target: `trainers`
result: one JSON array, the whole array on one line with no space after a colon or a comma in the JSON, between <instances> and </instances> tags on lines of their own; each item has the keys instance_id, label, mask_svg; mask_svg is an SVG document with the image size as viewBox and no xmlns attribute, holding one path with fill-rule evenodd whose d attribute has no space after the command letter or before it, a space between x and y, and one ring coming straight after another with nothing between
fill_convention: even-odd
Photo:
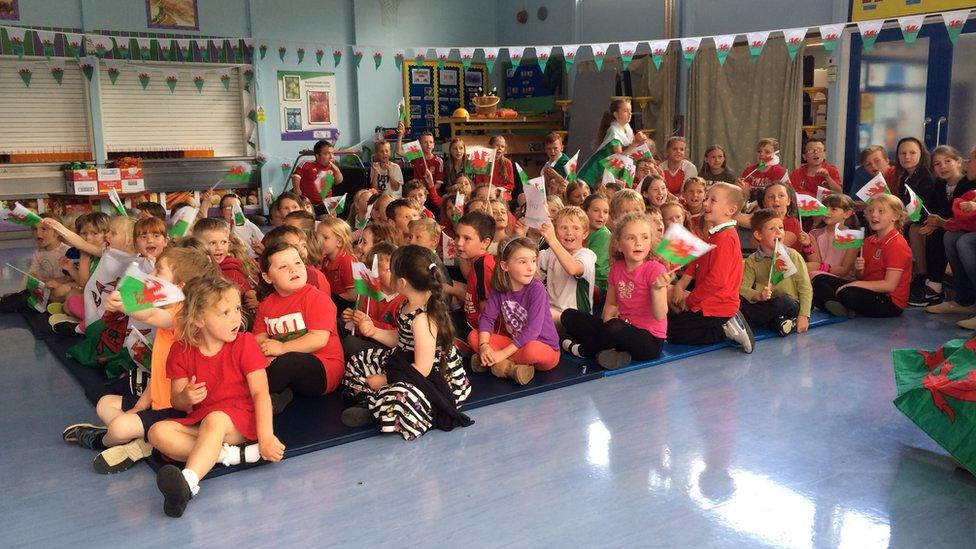
<instances>
[{"instance_id":1,"label":"trainers","mask_svg":"<svg viewBox=\"0 0 976 549\"><path fill-rule=\"evenodd\" d=\"M64 429L62 435L63 440L68 443L78 443L79 438L78 435L79 431L83 429L96 429L100 427L89 423L76 423L78 424L73 424Z\"/></svg>"},{"instance_id":2,"label":"trainers","mask_svg":"<svg viewBox=\"0 0 976 549\"><path fill-rule=\"evenodd\" d=\"M834 316L841 317L849 317L849 311L841 302L834 300L829 300L824 303L824 309L830 314Z\"/></svg>"},{"instance_id":3,"label":"trainers","mask_svg":"<svg viewBox=\"0 0 976 549\"><path fill-rule=\"evenodd\" d=\"M114 474L128 470L138 462L151 456L153 449L151 445L142 438L138 438L126 444L112 447L102 452L93 460L92 465L95 471L100 474Z\"/></svg>"},{"instance_id":4,"label":"trainers","mask_svg":"<svg viewBox=\"0 0 976 549\"><path fill-rule=\"evenodd\" d=\"M956 323L959 327L969 330L976 330L976 316L963 320L961 320Z\"/></svg>"},{"instance_id":5,"label":"trainers","mask_svg":"<svg viewBox=\"0 0 976 549\"><path fill-rule=\"evenodd\" d=\"M751 329L741 312L737 312L736 315L723 324L723 330L727 338L732 341L741 345L744 352L748 354L753 352L755 340Z\"/></svg>"},{"instance_id":6,"label":"trainers","mask_svg":"<svg viewBox=\"0 0 976 549\"><path fill-rule=\"evenodd\" d=\"M284 390L278 393L271 393L270 396L271 397L273 413L277 414L283 411L286 406L293 400L293 392L290 387L286 387Z\"/></svg>"},{"instance_id":7,"label":"trainers","mask_svg":"<svg viewBox=\"0 0 976 549\"><path fill-rule=\"evenodd\" d=\"M107 432L107 427L99 427L88 424L79 424L70 427L63 432L63 437L65 441L73 442L85 448L102 450L106 449L101 440ZM72 433L67 432L73 429Z\"/></svg>"},{"instance_id":8,"label":"trainers","mask_svg":"<svg viewBox=\"0 0 976 549\"><path fill-rule=\"evenodd\" d=\"M603 368L609 370L615 370L621 367L628 365L632 362L632 357L630 353L612 350L604 350L597 354L596 359L597 363Z\"/></svg>"},{"instance_id":9,"label":"trainers","mask_svg":"<svg viewBox=\"0 0 976 549\"><path fill-rule=\"evenodd\" d=\"M792 333L796 325L794 318L784 317L780 317L777 320L776 329L777 333L782 337L788 336L791 332Z\"/></svg>"},{"instance_id":10,"label":"trainers","mask_svg":"<svg viewBox=\"0 0 976 549\"><path fill-rule=\"evenodd\" d=\"M164 512L167 516L177 518L181 517L185 510L187 503L192 497L191 490L179 468L171 464L167 464L160 468L157 474L156 484L158 488L164 497L164 504L163 508Z\"/></svg>"},{"instance_id":11,"label":"trainers","mask_svg":"<svg viewBox=\"0 0 976 549\"><path fill-rule=\"evenodd\" d=\"M972 315L976 314L976 305L965 306L961 305L954 301L944 301L941 303L928 306L924 309L927 313L938 314L963 314Z\"/></svg>"},{"instance_id":12,"label":"trainers","mask_svg":"<svg viewBox=\"0 0 976 549\"><path fill-rule=\"evenodd\" d=\"M478 354L474 354L471 358L470 364L472 372L477 373L483 373L488 372L490 368L486 367L482 364L480 356Z\"/></svg>"},{"instance_id":13,"label":"trainers","mask_svg":"<svg viewBox=\"0 0 976 549\"><path fill-rule=\"evenodd\" d=\"M357 427L361 427L375 422L375 419L373 415L367 408L359 406L355 406L344 409L340 418L343 425L354 428Z\"/></svg>"},{"instance_id":14,"label":"trainers","mask_svg":"<svg viewBox=\"0 0 976 549\"><path fill-rule=\"evenodd\" d=\"M929 306L940 304L944 301L944 294L931 288L926 285L925 292L925 300Z\"/></svg>"}]
</instances>

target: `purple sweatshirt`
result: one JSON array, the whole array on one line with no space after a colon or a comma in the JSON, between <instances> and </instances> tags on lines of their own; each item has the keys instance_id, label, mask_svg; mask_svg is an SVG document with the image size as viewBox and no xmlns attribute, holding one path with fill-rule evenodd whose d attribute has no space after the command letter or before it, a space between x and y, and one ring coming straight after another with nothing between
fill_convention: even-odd
<instances>
[{"instance_id":1,"label":"purple sweatshirt","mask_svg":"<svg viewBox=\"0 0 976 549\"><path fill-rule=\"evenodd\" d=\"M497 320L501 315L505 329L512 338L514 344L519 348L534 340L542 342L555 350L559 350L559 340L549 307L549 299L545 285L537 278L518 291L497 292L493 289L489 292L486 304L478 325L479 332L493 332Z\"/></svg>"}]
</instances>

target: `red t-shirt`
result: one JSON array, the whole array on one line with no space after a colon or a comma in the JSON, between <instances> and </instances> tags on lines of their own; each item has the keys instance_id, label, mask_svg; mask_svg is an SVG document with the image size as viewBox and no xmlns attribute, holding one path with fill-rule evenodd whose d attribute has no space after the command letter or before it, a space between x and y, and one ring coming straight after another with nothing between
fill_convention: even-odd
<instances>
[{"instance_id":1,"label":"red t-shirt","mask_svg":"<svg viewBox=\"0 0 976 549\"><path fill-rule=\"evenodd\" d=\"M312 266L306 265L307 277L307 283L318 289L327 295L331 295L331 286L328 280L320 269Z\"/></svg>"},{"instance_id":2,"label":"red t-shirt","mask_svg":"<svg viewBox=\"0 0 976 549\"><path fill-rule=\"evenodd\" d=\"M251 285L241 266L240 262L237 258L230 256L226 256L219 265L223 277L227 280L235 284L241 293L243 294L251 290Z\"/></svg>"},{"instance_id":3,"label":"red t-shirt","mask_svg":"<svg viewBox=\"0 0 976 549\"><path fill-rule=\"evenodd\" d=\"M339 175L329 166L324 166L313 160L304 163L294 172L301 177L299 188L302 194L310 200L314 204L323 204L323 200L319 192L317 181L320 173L326 171L332 171L335 176ZM332 196L332 189L327 192L327 196Z\"/></svg>"},{"instance_id":4,"label":"red t-shirt","mask_svg":"<svg viewBox=\"0 0 976 549\"><path fill-rule=\"evenodd\" d=\"M216 411L226 412L239 432L248 440L257 440L255 409L246 378L247 374L265 368L268 363L251 333L239 333L233 342L225 343L217 354L211 357L204 356L197 348L182 341L174 343L167 358L166 368L167 376L171 379L196 377L196 383L206 383L207 394L203 401L194 406L186 417L174 420L184 425L194 425L202 421L206 415Z\"/></svg>"},{"instance_id":5,"label":"red t-shirt","mask_svg":"<svg viewBox=\"0 0 976 549\"><path fill-rule=\"evenodd\" d=\"M742 173L742 177L750 186L751 191L748 200L752 201L757 200L762 191L771 184L778 182L789 182L787 170L780 165L769 166L765 171L757 171L757 166L754 164L745 168Z\"/></svg>"},{"instance_id":6,"label":"red t-shirt","mask_svg":"<svg viewBox=\"0 0 976 549\"><path fill-rule=\"evenodd\" d=\"M911 276L912 262L912 253L909 245L899 230L895 229L881 239L875 234L865 239L863 250L863 256L865 260L865 267L861 280L868 281L884 280L887 269L901 270L901 276L895 289L889 295L893 303L903 310L907 306Z\"/></svg>"},{"instance_id":7,"label":"red t-shirt","mask_svg":"<svg viewBox=\"0 0 976 549\"><path fill-rule=\"evenodd\" d=\"M685 172L690 172L694 165L687 160L682 160L677 170L672 172L668 167L668 161L664 160L659 165L668 190L672 195L680 195L684 182L690 176Z\"/></svg>"},{"instance_id":8,"label":"red t-shirt","mask_svg":"<svg viewBox=\"0 0 976 549\"><path fill-rule=\"evenodd\" d=\"M715 246L713 250L688 265L686 272L695 279L695 287L687 297L686 302L688 309L695 312L701 311L704 316L729 318L735 315L739 308L739 289L743 272L743 264L741 248L736 228L732 225L707 236L706 242Z\"/></svg>"},{"instance_id":9,"label":"red t-shirt","mask_svg":"<svg viewBox=\"0 0 976 549\"><path fill-rule=\"evenodd\" d=\"M325 257L323 258L322 271L329 283L333 293L340 294L355 286L352 271L352 265L355 260L352 254L345 252L340 252L332 261Z\"/></svg>"},{"instance_id":10,"label":"red t-shirt","mask_svg":"<svg viewBox=\"0 0 976 549\"><path fill-rule=\"evenodd\" d=\"M507 158L503 158L501 162L493 162L493 175L486 175L480 174L475 176L475 185L487 185L490 179L492 186L504 189L506 198L510 200L515 184L513 162Z\"/></svg>"},{"instance_id":11,"label":"red t-shirt","mask_svg":"<svg viewBox=\"0 0 976 549\"><path fill-rule=\"evenodd\" d=\"M430 170L433 175L433 179L435 183L444 180L444 164L443 159L435 155L431 158L421 157L410 162L413 169L413 179L417 179L426 184L425 171Z\"/></svg>"},{"instance_id":12,"label":"red t-shirt","mask_svg":"<svg viewBox=\"0 0 976 549\"><path fill-rule=\"evenodd\" d=\"M790 216L783 219L784 227L784 231L793 233L797 237L790 247L802 254L802 249L803 247L799 240L799 236L802 229L800 221L795 216Z\"/></svg>"},{"instance_id":13,"label":"red t-shirt","mask_svg":"<svg viewBox=\"0 0 976 549\"><path fill-rule=\"evenodd\" d=\"M823 176L816 174L808 176L806 163L802 165L791 173L789 179L791 185L796 192L806 194L815 197L817 196L817 187L829 188ZM839 172L836 167L825 162L822 166L828 173L831 179L843 188L842 182Z\"/></svg>"},{"instance_id":14,"label":"red t-shirt","mask_svg":"<svg viewBox=\"0 0 976 549\"><path fill-rule=\"evenodd\" d=\"M487 299L492 273L495 266L495 257L489 254L485 254L473 260L471 270L466 281L466 288L464 302L464 308L467 320L472 329L477 329L481 314L480 305Z\"/></svg>"},{"instance_id":15,"label":"red t-shirt","mask_svg":"<svg viewBox=\"0 0 976 549\"><path fill-rule=\"evenodd\" d=\"M259 304L253 325L253 333L258 334L265 334L279 341L285 342L302 336L311 330L325 331L329 333L328 341L324 347L312 353L322 362L326 373L327 383L326 394L338 387L344 371L344 359L343 352L337 332L337 309L330 296L307 284L300 290L288 296L282 296L276 292L269 295Z\"/></svg>"},{"instance_id":16,"label":"red t-shirt","mask_svg":"<svg viewBox=\"0 0 976 549\"><path fill-rule=\"evenodd\" d=\"M382 329L389 330L393 330L397 329L396 316L401 306L405 299L403 295L397 294L390 299L379 301L367 296L364 303L360 308L365 311L368 311L368 315L372 320L375 327Z\"/></svg>"}]
</instances>

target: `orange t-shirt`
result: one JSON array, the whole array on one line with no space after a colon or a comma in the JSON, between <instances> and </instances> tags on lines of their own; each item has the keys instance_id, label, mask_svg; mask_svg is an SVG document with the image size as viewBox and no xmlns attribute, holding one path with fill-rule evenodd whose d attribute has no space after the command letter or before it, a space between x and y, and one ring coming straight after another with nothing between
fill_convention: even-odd
<instances>
[{"instance_id":1,"label":"orange t-shirt","mask_svg":"<svg viewBox=\"0 0 976 549\"><path fill-rule=\"evenodd\" d=\"M157 410L171 408L171 381L167 374L166 366L171 347L175 341L176 325L176 318L183 305L182 302L161 309L173 315L173 326L169 329L158 328L153 342L151 359L150 390L152 409Z\"/></svg>"}]
</instances>

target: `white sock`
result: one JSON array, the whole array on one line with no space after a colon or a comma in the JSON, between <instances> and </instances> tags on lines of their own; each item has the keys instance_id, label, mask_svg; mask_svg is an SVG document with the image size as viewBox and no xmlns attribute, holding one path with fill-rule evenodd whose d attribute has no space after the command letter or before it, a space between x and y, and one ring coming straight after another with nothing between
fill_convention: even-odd
<instances>
[{"instance_id":1,"label":"white sock","mask_svg":"<svg viewBox=\"0 0 976 549\"><path fill-rule=\"evenodd\" d=\"M224 442L217 461L226 466L231 466L240 464L240 448L236 446L232 446ZM250 444L244 447L244 458L247 463L256 463L260 458L260 452L257 444Z\"/></svg>"},{"instance_id":2,"label":"white sock","mask_svg":"<svg viewBox=\"0 0 976 549\"><path fill-rule=\"evenodd\" d=\"M193 471L187 468L182 469L182 473L191 491L191 495L195 496L199 491L199 478L197 474Z\"/></svg>"},{"instance_id":3,"label":"white sock","mask_svg":"<svg viewBox=\"0 0 976 549\"><path fill-rule=\"evenodd\" d=\"M942 293L943 288L942 287L942 283L937 282L927 281L926 284L927 286L937 293Z\"/></svg>"}]
</instances>

